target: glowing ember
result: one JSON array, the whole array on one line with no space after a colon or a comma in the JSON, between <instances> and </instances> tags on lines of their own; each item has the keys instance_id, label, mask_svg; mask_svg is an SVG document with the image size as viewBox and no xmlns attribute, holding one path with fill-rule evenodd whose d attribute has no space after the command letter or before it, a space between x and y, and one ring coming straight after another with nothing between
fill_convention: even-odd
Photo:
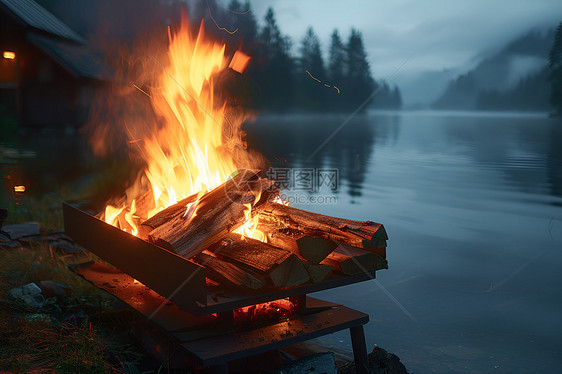
<instances>
[{"instance_id":1,"label":"glowing ember","mask_svg":"<svg viewBox=\"0 0 562 374\"><path fill-rule=\"evenodd\" d=\"M160 72L159 78L152 87L143 89L132 85L146 95L157 118L163 119L161 126L154 124L154 130L145 136L135 137L128 127L129 142L146 162L144 177L149 182L151 198L147 199L141 180L127 190L126 203L110 205L106 207L103 220L136 236L139 218L148 218L165 208L200 191L209 191L223 183L239 168L254 168L262 160L246 150L240 129L245 116L229 108L227 99L218 92L216 78L220 72L228 68L230 58L225 55L225 45L209 40L204 34L203 22L197 35L192 34L184 16L180 29L175 32L169 31L168 63L161 64L153 58L145 64ZM255 229L256 223L251 221L251 207L248 203L246 215L248 220L241 229L241 234L264 239ZM232 69L243 72L251 58L238 52L230 62ZM191 216L196 213L197 201L186 207L186 215Z\"/></svg>"},{"instance_id":2,"label":"glowing ember","mask_svg":"<svg viewBox=\"0 0 562 374\"><path fill-rule=\"evenodd\" d=\"M240 326L248 324L255 326L255 324L261 322L270 323L273 321L281 321L289 318L295 313L296 307L289 299L280 299L274 301L253 305L236 309L233 312L235 325Z\"/></svg>"},{"instance_id":3,"label":"glowing ember","mask_svg":"<svg viewBox=\"0 0 562 374\"><path fill-rule=\"evenodd\" d=\"M14 192L22 193L25 192L26 189L25 186L21 185L17 186L14 186Z\"/></svg>"},{"instance_id":4,"label":"glowing ember","mask_svg":"<svg viewBox=\"0 0 562 374\"><path fill-rule=\"evenodd\" d=\"M249 64L251 58L247 55L240 51L236 51L229 65L230 68L235 71L242 74L245 71Z\"/></svg>"}]
</instances>

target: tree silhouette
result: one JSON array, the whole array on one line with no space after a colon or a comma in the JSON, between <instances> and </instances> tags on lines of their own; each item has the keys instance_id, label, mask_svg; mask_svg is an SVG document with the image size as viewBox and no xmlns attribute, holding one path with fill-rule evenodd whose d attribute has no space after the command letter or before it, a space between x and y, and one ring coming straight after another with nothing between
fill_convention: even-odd
<instances>
[{"instance_id":1,"label":"tree silhouette","mask_svg":"<svg viewBox=\"0 0 562 374\"><path fill-rule=\"evenodd\" d=\"M312 27L309 27L301 42L300 51L300 56L297 73L299 85L299 106L312 110L321 110L326 107L327 89L324 85L326 80L326 72L321 50L320 42Z\"/></svg>"},{"instance_id":2,"label":"tree silhouette","mask_svg":"<svg viewBox=\"0 0 562 374\"><path fill-rule=\"evenodd\" d=\"M331 35L331 41L329 50L328 71L328 78L332 86L336 86L339 90L339 95L336 91L337 96L334 96L334 92L331 93L330 100L331 107L333 110L340 111L345 107L342 97L342 92L346 92L345 82L347 71L347 50L339 35L337 28Z\"/></svg>"},{"instance_id":3,"label":"tree silhouette","mask_svg":"<svg viewBox=\"0 0 562 374\"><path fill-rule=\"evenodd\" d=\"M352 29L350 37L347 46L347 61L348 67L346 83L347 92L345 93L347 108L352 109L362 104L373 92L376 88L376 84L371 75L370 68L366 53L364 47L361 33L357 29Z\"/></svg>"},{"instance_id":4,"label":"tree silhouette","mask_svg":"<svg viewBox=\"0 0 562 374\"><path fill-rule=\"evenodd\" d=\"M556 30L555 39L549 54L549 67L550 73L549 77L552 85L551 98L551 102L558 114L562 114L562 22L560 22Z\"/></svg>"},{"instance_id":5,"label":"tree silhouette","mask_svg":"<svg viewBox=\"0 0 562 374\"><path fill-rule=\"evenodd\" d=\"M273 10L270 6L266 13L263 27L260 34L260 42L262 47L258 54L258 58L259 72L258 76L262 91L262 107L276 111L286 111L293 105L293 81L294 63L289 53L291 44L290 39L282 34L277 24Z\"/></svg>"},{"instance_id":6,"label":"tree silhouette","mask_svg":"<svg viewBox=\"0 0 562 374\"><path fill-rule=\"evenodd\" d=\"M228 10L226 28L233 33L230 39L235 41L236 47L241 46L249 50L254 49L258 33L258 27L257 22L253 14L249 1L247 1L243 4L237 0L232 0L228 6Z\"/></svg>"}]
</instances>

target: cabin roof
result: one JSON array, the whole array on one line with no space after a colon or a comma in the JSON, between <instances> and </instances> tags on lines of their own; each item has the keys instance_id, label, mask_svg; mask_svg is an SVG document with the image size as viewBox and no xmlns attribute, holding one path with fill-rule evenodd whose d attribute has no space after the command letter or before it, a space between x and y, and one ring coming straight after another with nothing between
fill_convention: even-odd
<instances>
[{"instance_id":1,"label":"cabin roof","mask_svg":"<svg viewBox=\"0 0 562 374\"><path fill-rule=\"evenodd\" d=\"M84 43L85 41L82 37L63 22L33 0L0 0L0 4L7 8L11 14L22 22L28 27L43 31L61 38L80 43Z\"/></svg>"},{"instance_id":2,"label":"cabin roof","mask_svg":"<svg viewBox=\"0 0 562 374\"><path fill-rule=\"evenodd\" d=\"M36 33L29 32L26 36L27 40L52 58L65 69L76 77L82 77L99 80L112 81L113 77L113 70L104 63L102 56L92 50L86 45L80 45L58 40Z\"/></svg>"}]
</instances>

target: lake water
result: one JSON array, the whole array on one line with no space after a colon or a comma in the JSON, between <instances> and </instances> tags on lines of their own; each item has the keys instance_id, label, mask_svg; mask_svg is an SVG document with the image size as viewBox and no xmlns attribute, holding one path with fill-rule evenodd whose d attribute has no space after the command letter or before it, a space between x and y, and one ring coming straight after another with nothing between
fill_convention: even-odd
<instances>
[{"instance_id":1,"label":"lake water","mask_svg":"<svg viewBox=\"0 0 562 374\"><path fill-rule=\"evenodd\" d=\"M562 124L541 114L435 112L373 112L347 120L346 116L262 116L247 126L249 143L267 156L275 170L294 170L304 174L337 169L339 178L336 192L324 186L317 191L292 186L291 197L303 197L295 206L316 212L360 220L371 220L384 223L390 238L387 249L389 269L377 272L377 280L319 293L315 295L369 313L371 321L365 327L369 350L376 344L398 355L408 368L416 373L562 373L562 213ZM68 183L84 172L91 172L93 162L76 136L23 142L19 157L2 156L2 175L10 174L35 187L36 193ZM321 340L324 344L350 348L348 333L337 333ZM336 135L325 141L344 123ZM308 203L314 198L324 203ZM14 151L4 147L4 153Z\"/></svg>"},{"instance_id":2,"label":"lake water","mask_svg":"<svg viewBox=\"0 0 562 374\"><path fill-rule=\"evenodd\" d=\"M369 350L375 344L397 354L409 369L417 373L520 373L562 373L562 194L562 124L541 114L430 112L379 113L354 118L311 158L317 148L346 118L299 116L266 117L249 127L251 144L256 144L278 168L287 165L298 168L338 168L340 181L336 204L295 204L311 211L361 220L371 220L384 223L390 238L387 249L389 269L377 272L377 280L323 292L316 295L369 313L371 320L365 328ZM324 339L325 343L349 346L349 335L342 333ZM330 195L330 191L321 191L316 194Z\"/></svg>"}]
</instances>

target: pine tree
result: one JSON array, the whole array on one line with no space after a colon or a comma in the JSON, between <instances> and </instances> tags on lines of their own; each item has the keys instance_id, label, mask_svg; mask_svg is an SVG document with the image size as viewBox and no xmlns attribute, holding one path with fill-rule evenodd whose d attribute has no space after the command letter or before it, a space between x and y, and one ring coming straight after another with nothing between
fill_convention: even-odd
<instances>
[{"instance_id":1,"label":"pine tree","mask_svg":"<svg viewBox=\"0 0 562 374\"><path fill-rule=\"evenodd\" d=\"M299 101L301 105L307 109L320 110L326 107L327 89L324 85L326 80L326 72L321 50L320 42L312 27L309 27L304 37L301 42L300 53L299 66L297 74L300 83L298 88L299 94Z\"/></svg>"},{"instance_id":2,"label":"pine tree","mask_svg":"<svg viewBox=\"0 0 562 374\"><path fill-rule=\"evenodd\" d=\"M334 30L331 36L331 41L329 55L329 59L328 68L329 72L328 76L332 84L336 85L341 84L345 78L347 71L346 67L347 63L346 49L341 39L337 30Z\"/></svg>"},{"instance_id":3,"label":"pine tree","mask_svg":"<svg viewBox=\"0 0 562 374\"><path fill-rule=\"evenodd\" d=\"M551 103L558 114L562 114L562 22L560 22L556 30L555 39L549 55L549 67L550 73L549 77L552 86L551 95Z\"/></svg>"},{"instance_id":4,"label":"pine tree","mask_svg":"<svg viewBox=\"0 0 562 374\"><path fill-rule=\"evenodd\" d=\"M257 31L258 29L257 22L253 14L249 1L247 1L243 4L237 0L231 0L228 6L227 23L226 29L233 33L231 39L235 40L237 45L243 43L243 46L252 46L257 38Z\"/></svg>"},{"instance_id":5,"label":"pine tree","mask_svg":"<svg viewBox=\"0 0 562 374\"><path fill-rule=\"evenodd\" d=\"M337 29L335 29L331 36L331 41L329 51L328 69L327 73L329 84L338 88L332 90L328 95L328 101L332 110L339 111L343 110L345 107L345 101L344 103L346 89L345 82L347 71L347 51L345 46L341 39Z\"/></svg>"},{"instance_id":6,"label":"pine tree","mask_svg":"<svg viewBox=\"0 0 562 374\"><path fill-rule=\"evenodd\" d=\"M270 6L266 13L264 21L264 25L260 33L260 38L261 48L258 57L260 69L258 76L262 89L263 105L270 109L281 111L290 109L293 102L293 61L290 55L291 42L289 37L282 35L276 21L273 10Z\"/></svg>"},{"instance_id":7,"label":"pine tree","mask_svg":"<svg viewBox=\"0 0 562 374\"><path fill-rule=\"evenodd\" d=\"M364 47L361 33L355 29L352 30L347 47L347 59L348 67L346 83L346 96L349 109L355 108L362 104L373 92L376 88L376 84L371 75L370 68L366 53Z\"/></svg>"}]
</instances>

